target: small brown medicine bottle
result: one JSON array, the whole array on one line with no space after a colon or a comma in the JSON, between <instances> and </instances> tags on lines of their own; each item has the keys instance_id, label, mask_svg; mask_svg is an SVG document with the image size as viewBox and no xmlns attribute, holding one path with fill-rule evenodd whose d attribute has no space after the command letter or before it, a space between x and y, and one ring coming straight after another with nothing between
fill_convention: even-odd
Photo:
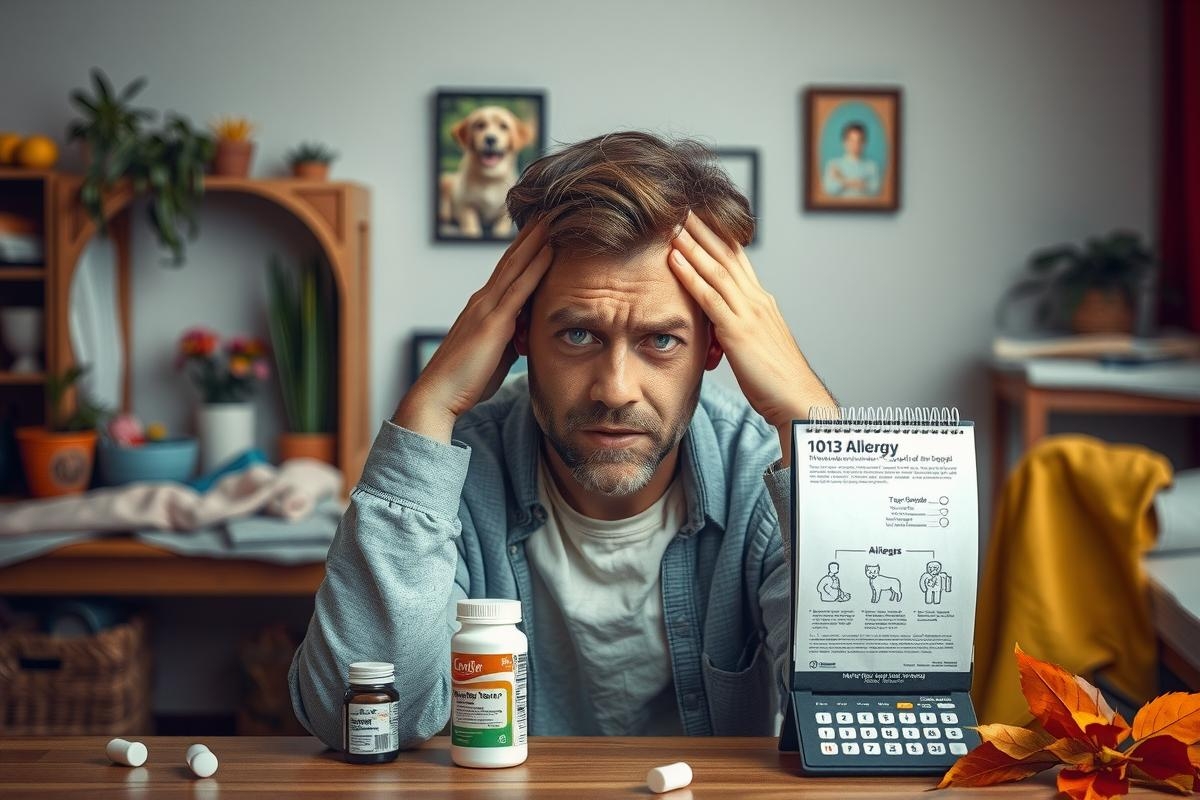
<instances>
[{"instance_id":1,"label":"small brown medicine bottle","mask_svg":"<svg viewBox=\"0 0 1200 800\"><path fill-rule=\"evenodd\" d=\"M363 764L388 762L396 759L399 752L398 692L394 684L394 665L386 662L356 662L349 665L349 687L344 695L343 718L343 748L347 762Z\"/></svg>"}]
</instances>

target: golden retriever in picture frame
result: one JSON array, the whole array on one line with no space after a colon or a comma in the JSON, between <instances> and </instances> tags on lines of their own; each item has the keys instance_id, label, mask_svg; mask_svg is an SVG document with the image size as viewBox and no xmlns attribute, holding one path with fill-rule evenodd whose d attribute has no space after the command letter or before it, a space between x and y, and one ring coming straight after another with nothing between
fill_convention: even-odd
<instances>
[{"instance_id":1,"label":"golden retriever in picture frame","mask_svg":"<svg viewBox=\"0 0 1200 800\"><path fill-rule=\"evenodd\" d=\"M544 96L534 93L442 91L437 94L435 180L436 201L435 239L441 241L491 241L512 239L516 232L505 208L505 197L526 165L542 153L544 138Z\"/></svg>"}]
</instances>

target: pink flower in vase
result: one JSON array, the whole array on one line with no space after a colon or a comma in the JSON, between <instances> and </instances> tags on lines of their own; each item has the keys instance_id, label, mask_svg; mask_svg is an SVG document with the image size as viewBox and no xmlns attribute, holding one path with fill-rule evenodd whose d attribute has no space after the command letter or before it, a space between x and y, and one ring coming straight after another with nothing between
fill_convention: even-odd
<instances>
[{"instance_id":1,"label":"pink flower in vase","mask_svg":"<svg viewBox=\"0 0 1200 800\"><path fill-rule=\"evenodd\" d=\"M109 422L107 426L108 435L117 445L125 447L135 447L144 444L146 440L145 432L141 422L133 414L120 414L113 417Z\"/></svg>"}]
</instances>

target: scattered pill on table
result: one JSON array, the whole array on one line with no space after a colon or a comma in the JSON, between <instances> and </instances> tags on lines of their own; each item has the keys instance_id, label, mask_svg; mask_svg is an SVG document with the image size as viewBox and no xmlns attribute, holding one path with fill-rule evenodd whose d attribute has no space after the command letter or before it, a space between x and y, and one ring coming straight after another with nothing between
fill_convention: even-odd
<instances>
[{"instance_id":1,"label":"scattered pill on table","mask_svg":"<svg viewBox=\"0 0 1200 800\"><path fill-rule=\"evenodd\" d=\"M691 767L685 762L678 762L671 764L653 768L648 771L646 778L647 785L654 793L663 793L687 786L691 783L693 776Z\"/></svg>"},{"instance_id":2,"label":"scattered pill on table","mask_svg":"<svg viewBox=\"0 0 1200 800\"><path fill-rule=\"evenodd\" d=\"M143 743L114 737L106 746L106 753L109 759L115 763L133 767L139 767L147 761L148 751Z\"/></svg>"},{"instance_id":3,"label":"scattered pill on table","mask_svg":"<svg viewBox=\"0 0 1200 800\"><path fill-rule=\"evenodd\" d=\"M218 767L218 761L214 754L203 744L192 744L186 752L186 761L192 772L199 778L206 778L214 774Z\"/></svg>"}]
</instances>

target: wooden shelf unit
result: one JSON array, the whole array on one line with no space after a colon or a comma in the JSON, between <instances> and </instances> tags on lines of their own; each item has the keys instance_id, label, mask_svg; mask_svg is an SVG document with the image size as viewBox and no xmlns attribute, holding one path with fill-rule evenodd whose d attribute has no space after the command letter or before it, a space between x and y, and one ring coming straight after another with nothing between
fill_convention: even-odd
<instances>
[{"instance_id":1,"label":"wooden shelf unit","mask_svg":"<svg viewBox=\"0 0 1200 800\"><path fill-rule=\"evenodd\" d=\"M253 196L287 211L311 232L331 269L337 293L336 406L336 460L345 477L344 488L347 493L359 476L372 438L369 383L370 193L365 186L351 182L205 176L205 195L229 193ZM5 208L5 198L40 191L41 221L44 243L44 264L0 265L0 299L14 286L20 294L40 296L45 313L45 361L47 374L58 374L75 362L69 332L71 284L83 250L96 233L96 226L78 200L83 175L51 171L23 170L0 167L0 208ZM122 407L127 411L131 404L131 242L130 205L135 196L129 184L119 184L102 202L115 255L116 294L125 367L122 388ZM40 387L45 381L19 379L0 373L0 413L14 390L29 393L27 386ZM20 420L21 424L37 424L45 420L44 395L40 417Z\"/></svg>"},{"instance_id":2,"label":"wooden shelf unit","mask_svg":"<svg viewBox=\"0 0 1200 800\"><path fill-rule=\"evenodd\" d=\"M54 263L55 252L54 247L53 188L56 174L52 171L0 167L0 210L33 217L41 233L43 253L40 263L0 263L0 306L26 306L41 307L43 311L43 373L13 373L8 370L10 353L0 354L0 415L7 415L12 408L16 410L15 425L43 424L47 411L44 387L47 374L51 374L58 368L53 359L55 323L48 305L54 279L48 266ZM0 493L9 488L0 486Z\"/></svg>"}]
</instances>

